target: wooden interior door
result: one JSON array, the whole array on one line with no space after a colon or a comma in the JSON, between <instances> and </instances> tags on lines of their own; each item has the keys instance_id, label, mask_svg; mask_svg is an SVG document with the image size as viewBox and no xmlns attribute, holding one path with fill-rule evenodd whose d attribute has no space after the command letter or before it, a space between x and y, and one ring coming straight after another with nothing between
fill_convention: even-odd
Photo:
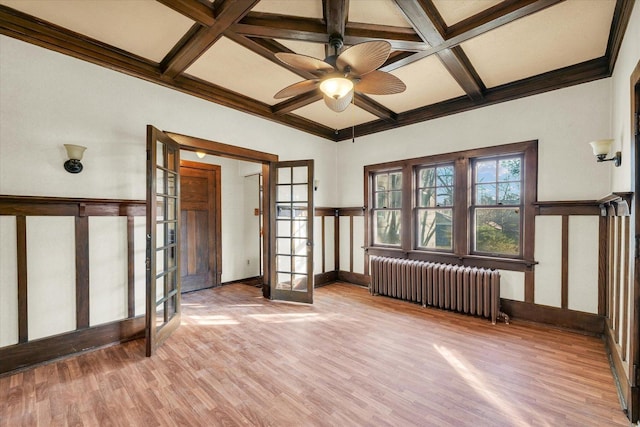
<instances>
[{"instance_id":1,"label":"wooden interior door","mask_svg":"<svg viewBox=\"0 0 640 427\"><path fill-rule=\"evenodd\" d=\"M180 177L179 162L180 146L165 133L149 125L147 129L147 211L146 224L147 230L146 261L146 355L151 356L156 350L177 328L180 324L181 311L180 306L180 265L179 261L180 243L179 229L180 221Z\"/></svg>"},{"instance_id":2,"label":"wooden interior door","mask_svg":"<svg viewBox=\"0 0 640 427\"><path fill-rule=\"evenodd\" d=\"M181 191L181 224L180 231L182 243L181 248L181 280L182 292L188 292L217 286L221 284L221 207L221 170L220 166L193 162L181 161L180 173Z\"/></svg>"},{"instance_id":3,"label":"wooden interior door","mask_svg":"<svg viewBox=\"0 0 640 427\"><path fill-rule=\"evenodd\" d=\"M302 160L274 163L270 169L271 177L272 213L271 217L272 237L272 245L271 291L271 299L309 303L313 303L314 278L313 273L313 215L314 211L313 198L313 160Z\"/></svg>"}]
</instances>

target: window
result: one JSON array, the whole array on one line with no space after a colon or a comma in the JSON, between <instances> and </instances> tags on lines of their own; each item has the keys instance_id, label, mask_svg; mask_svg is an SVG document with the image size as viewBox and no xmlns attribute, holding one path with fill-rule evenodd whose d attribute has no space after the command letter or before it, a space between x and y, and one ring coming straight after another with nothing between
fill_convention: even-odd
<instances>
[{"instance_id":1,"label":"window","mask_svg":"<svg viewBox=\"0 0 640 427\"><path fill-rule=\"evenodd\" d=\"M533 250L537 173L537 140L419 158L365 166L365 189L367 196L367 230L366 243L369 255L384 255L441 262L450 262L523 271L533 262Z\"/></svg>"},{"instance_id":2,"label":"window","mask_svg":"<svg viewBox=\"0 0 640 427\"><path fill-rule=\"evenodd\" d=\"M401 219L402 197L402 171L393 171L376 173L373 178L374 183L373 196L374 203L373 212L374 244L385 245L394 245L399 246L401 241Z\"/></svg>"},{"instance_id":3,"label":"window","mask_svg":"<svg viewBox=\"0 0 640 427\"><path fill-rule=\"evenodd\" d=\"M518 256L521 252L522 181L521 177L522 159L520 155L488 159L475 159L472 164L473 174L473 189L471 212L473 231L474 252L479 253L500 254L508 256Z\"/></svg>"},{"instance_id":4,"label":"window","mask_svg":"<svg viewBox=\"0 0 640 427\"><path fill-rule=\"evenodd\" d=\"M418 248L437 250L453 250L452 232L453 228L454 178L454 165L440 165L429 167L421 167L417 169L416 196L416 227L417 233L416 240Z\"/></svg>"}]
</instances>

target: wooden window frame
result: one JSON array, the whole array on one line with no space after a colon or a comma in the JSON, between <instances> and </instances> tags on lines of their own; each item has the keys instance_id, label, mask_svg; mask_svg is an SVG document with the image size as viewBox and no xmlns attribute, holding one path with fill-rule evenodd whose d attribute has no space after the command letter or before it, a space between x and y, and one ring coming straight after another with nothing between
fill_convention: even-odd
<instances>
[{"instance_id":1,"label":"wooden window frame","mask_svg":"<svg viewBox=\"0 0 640 427\"><path fill-rule=\"evenodd\" d=\"M538 140L527 141L396 161L364 166L365 233L365 246L367 255L375 255L493 268L515 271L530 271L534 264L535 219L537 196ZM496 157L502 157L508 155L522 155L522 187L521 254L516 257L499 254L473 253L472 248L472 233L471 208L473 187L472 160ZM447 163L454 165L453 251L430 250L417 247L417 225L415 221L416 171L421 167L427 167ZM400 169L403 173L401 227L402 227L401 248L373 244L373 203L371 190L375 173Z\"/></svg>"}]
</instances>

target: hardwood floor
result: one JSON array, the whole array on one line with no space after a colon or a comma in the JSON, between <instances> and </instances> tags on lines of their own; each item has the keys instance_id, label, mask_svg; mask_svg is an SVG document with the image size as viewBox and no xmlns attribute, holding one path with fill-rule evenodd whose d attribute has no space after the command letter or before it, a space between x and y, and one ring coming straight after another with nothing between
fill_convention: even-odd
<instances>
[{"instance_id":1,"label":"hardwood floor","mask_svg":"<svg viewBox=\"0 0 640 427\"><path fill-rule=\"evenodd\" d=\"M72 425L77 426L232 426L236 425L311 426L561 426L600 426L629 425L619 405L602 340L554 329L516 323L492 325L486 320L431 309L383 297L370 297L366 289L344 284L334 284L317 289L313 306L273 302L262 298L260 289L238 284L183 295L183 324L153 358L145 358L143 340L106 348L0 378L0 426Z\"/></svg>"}]
</instances>

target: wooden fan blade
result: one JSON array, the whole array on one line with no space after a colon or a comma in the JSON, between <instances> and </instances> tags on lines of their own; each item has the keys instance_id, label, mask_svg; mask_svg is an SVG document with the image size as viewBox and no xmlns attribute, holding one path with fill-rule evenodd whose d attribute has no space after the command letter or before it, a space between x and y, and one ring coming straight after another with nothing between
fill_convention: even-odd
<instances>
[{"instance_id":1,"label":"wooden fan blade","mask_svg":"<svg viewBox=\"0 0 640 427\"><path fill-rule=\"evenodd\" d=\"M403 92L406 90L406 85L397 77L389 73L377 70L369 73L361 77L360 81L356 85L356 91L363 93L377 95L382 95L395 94Z\"/></svg>"},{"instance_id":2,"label":"wooden fan blade","mask_svg":"<svg viewBox=\"0 0 640 427\"><path fill-rule=\"evenodd\" d=\"M341 112L345 110L349 105L353 98L354 92L352 89L348 94L341 98L337 99L324 95L324 102L332 111L337 112Z\"/></svg>"},{"instance_id":3,"label":"wooden fan blade","mask_svg":"<svg viewBox=\"0 0 640 427\"><path fill-rule=\"evenodd\" d=\"M327 63L319 59L309 56L292 53L279 52L275 54L276 58L282 62L300 70L311 72L330 72L334 70L334 67Z\"/></svg>"},{"instance_id":4,"label":"wooden fan blade","mask_svg":"<svg viewBox=\"0 0 640 427\"><path fill-rule=\"evenodd\" d=\"M319 82L318 80L303 80L305 81L298 82L284 88L274 95L274 98L277 99L287 98L293 96L305 93L315 89L318 86Z\"/></svg>"},{"instance_id":5,"label":"wooden fan blade","mask_svg":"<svg viewBox=\"0 0 640 427\"><path fill-rule=\"evenodd\" d=\"M363 75L375 70L384 64L389 56L391 50L391 46L389 42L380 40L360 43L349 48L339 55L336 61L337 68L342 71L348 66L352 73L358 75Z\"/></svg>"}]
</instances>

